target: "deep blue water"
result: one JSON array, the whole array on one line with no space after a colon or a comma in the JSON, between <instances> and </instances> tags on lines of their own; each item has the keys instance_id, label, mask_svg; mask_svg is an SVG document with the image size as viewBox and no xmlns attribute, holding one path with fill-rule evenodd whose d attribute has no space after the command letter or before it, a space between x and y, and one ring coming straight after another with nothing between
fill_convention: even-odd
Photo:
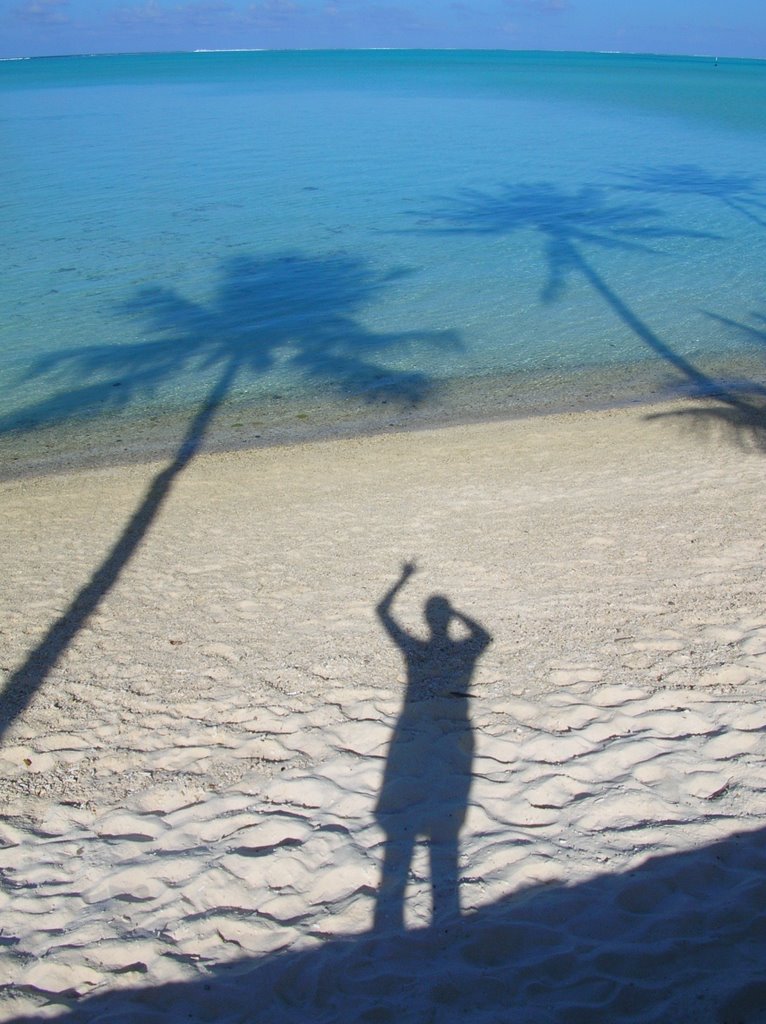
<instances>
[{"instance_id":1,"label":"deep blue water","mask_svg":"<svg viewBox=\"0 0 766 1024\"><path fill-rule=\"evenodd\" d=\"M188 417L212 389L223 402L218 419L266 436L278 424L366 420L522 413L766 381L766 62L619 55L413 51L211 53L38 59L0 62L0 117L4 155L0 168L5 273L0 278L0 426L8 459L21 444L102 445L140 423L145 440L160 419Z\"/></svg>"}]
</instances>

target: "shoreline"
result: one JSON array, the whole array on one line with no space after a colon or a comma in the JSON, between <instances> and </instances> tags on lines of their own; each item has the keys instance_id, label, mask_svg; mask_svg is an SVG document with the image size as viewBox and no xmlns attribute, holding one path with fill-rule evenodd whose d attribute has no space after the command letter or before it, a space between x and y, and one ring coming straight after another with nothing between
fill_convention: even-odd
<instances>
[{"instance_id":1,"label":"shoreline","mask_svg":"<svg viewBox=\"0 0 766 1024\"><path fill-rule=\"evenodd\" d=\"M694 395L691 384L663 376L664 366L653 361L597 368L584 367L561 378L559 370L476 377L456 382L438 382L433 395L422 402L408 406L391 399L346 399L275 395L261 397L256 404L239 394L225 399L211 419L209 429L193 442L198 453L236 452L488 423L513 422L550 416L590 414L612 410L679 404L706 407L733 395L756 396L766 392L766 377L762 377L762 359L741 356L738 360L711 361L700 366L718 392ZM14 428L0 436L0 480L60 474L85 469L146 464L175 457L188 428L204 404L202 397L196 406L167 410L154 407L80 419L65 419L59 423L32 429Z\"/></svg>"}]
</instances>

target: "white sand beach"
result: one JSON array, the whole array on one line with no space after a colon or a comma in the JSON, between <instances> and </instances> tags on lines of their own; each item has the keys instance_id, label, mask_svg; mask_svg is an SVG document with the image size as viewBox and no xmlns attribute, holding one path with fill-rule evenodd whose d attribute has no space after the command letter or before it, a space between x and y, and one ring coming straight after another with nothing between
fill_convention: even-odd
<instances>
[{"instance_id":1,"label":"white sand beach","mask_svg":"<svg viewBox=\"0 0 766 1024\"><path fill-rule=\"evenodd\" d=\"M79 603L163 466L133 465L11 480L0 484L0 663L7 690L0 697L0 1020L289 1022L360 1021L666 1022L704 1024L766 1022L766 570L764 454L751 439L684 405L562 415L197 457L176 477L129 557ZM402 893L379 891L384 854L436 817L431 847L416 845ZM423 608L434 594L451 602L450 642L429 635ZM443 654L480 629L493 639L456 668ZM408 561L416 566L386 610L404 634L386 633L379 605ZM396 720L399 755L389 763L385 820L376 812ZM432 918L430 851L448 909ZM414 638L409 670L422 690L403 709L408 675L401 650ZM457 874L450 866L449 820L460 824ZM50 665L40 645L47 634L61 647Z\"/></svg>"}]
</instances>

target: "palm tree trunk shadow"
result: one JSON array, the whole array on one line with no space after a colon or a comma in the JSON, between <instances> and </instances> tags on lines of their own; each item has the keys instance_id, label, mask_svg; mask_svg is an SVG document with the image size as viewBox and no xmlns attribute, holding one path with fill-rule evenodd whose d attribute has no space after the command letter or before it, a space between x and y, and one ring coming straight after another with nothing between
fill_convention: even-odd
<instances>
[{"instance_id":1,"label":"palm tree trunk shadow","mask_svg":"<svg viewBox=\"0 0 766 1024\"><path fill-rule=\"evenodd\" d=\"M191 423L172 462L156 475L140 503L109 552L87 582L26 658L24 662L10 677L0 697L0 742L9 727L30 704L53 668L104 598L111 590L143 540L171 491L174 481L198 452L214 417L226 396L236 373L236 366L230 364L213 387Z\"/></svg>"},{"instance_id":2,"label":"palm tree trunk shadow","mask_svg":"<svg viewBox=\"0 0 766 1024\"><path fill-rule=\"evenodd\" d=\"M469 686L476 662L493 638L478 623L456 610L444 596L434 594L425 604L425 617L430 628L430 637L424 641L410 635L394 620L390 609L395 596L415 569L405 564L400 577L376 607L380 620L406 661L408 681L403 706L391 739L375 817L386 835L380 883L374 917L375 931L404 930L405 891L417 839L427 839L431 872L432 918L434 923L460 917L459 882L459 833L467 812L474 744L469 708ZM468 636L455 641L447 632L453 619L460 623Z\"/></svg>"},{"instance_id":3,"label":"palm tree trunk shadow","mask_svg":"<svg viewBox=\"0 0 766 1024\"><path fill-rule=\"evenodd\" d=\"M736 388L710 376L674 350L654 332L608 284L574 246L570 246L570 259L593 288L632 332L661 358L675 368L692 387L692 398L714 400L716 404L708 407L654 414L649 419L672 417L691 417L701 423L717 423L751 447L766 451L766 388L755 382L746 382L744 387Z\"/></svg>"}]
</instances>

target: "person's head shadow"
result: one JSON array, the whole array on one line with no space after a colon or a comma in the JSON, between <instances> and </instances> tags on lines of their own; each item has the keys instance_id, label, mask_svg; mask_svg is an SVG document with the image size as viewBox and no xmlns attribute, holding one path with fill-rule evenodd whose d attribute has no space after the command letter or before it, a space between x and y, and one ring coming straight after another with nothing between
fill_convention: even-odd
<instances>
[{"instance_id":1,"label":"person's head shadow","mask_svg":"<svg viewBox=\"0 0 766 1024\"><path fill-rule=\"evenodd\" d=\"M395 597L416 568L409 562L376 607L381 622L405 660L407 679L403 705L390 741L382 785L375 815L385 834L383 863L373 926L379 930L404 929L404 898L416 841L421 838L428 844L431 874L433 921L459 916L458 836L467 812L474 746L469 707L469 689L476 662L491 641L491 635L473 619L456 609L445 596L434 594L425 601L424 615L430 634L422 640L401 627L390 611ZM452 624L461 632L453 636Z\"/></svg>"},{"instance_id":2,"label":"person's head shadow","mask_svg":"<svg viewBox=\"0 0 766 1024\"><path fill-rule=\"evenodd\" d=\"M431 631L431 635L434 640L444 640L448 638L449 625L453 614L452 607L448 599L442 595L431 595L424 604L424 616Z\"/></svg>"}]
</instances>

